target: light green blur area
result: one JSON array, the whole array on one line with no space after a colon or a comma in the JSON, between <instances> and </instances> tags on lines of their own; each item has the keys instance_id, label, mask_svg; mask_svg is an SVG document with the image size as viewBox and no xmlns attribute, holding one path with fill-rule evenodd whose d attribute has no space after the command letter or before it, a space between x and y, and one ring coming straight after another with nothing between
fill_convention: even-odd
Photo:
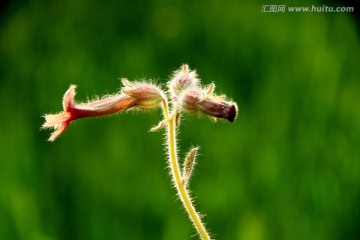
<instances>
[{"instance_id":1,"label":"light green blur area","mask_svg":"<svg viewBox=\"0 0 360 240\"><path fill-rule=\"evenodd\" d=\"M190 188L197 208L214 238L226 240L246 240L359 239L360 210L360 67L359 23L350 13L261 13L262 4L251 1L108 1L30 1L12 2L0 13L0 239L41 240L82 239L151 239L172 240L197 239L196 232L177 198L168 172L163 131L150 134L149 130L162 119L160 108L153 111L131 111L110 117L85 119L74 122L54 143L46 142L51 131L39 131L45 113L60 113L62 96L71 83L78 86L75 100L82 102L95 97L118 92L122 84L117 78L126 77L130 80L149 79L164 86L173 72L184 63L197 70L203 84L216 83L216 94L225 94L239 105L238 119L233 123L221 120L214 124L207 116L183 114L179 136L179 155L182 159L191 146L201 146ZM323 2L302 1L304 6L313 4L323 6Z\"/></svg>"}]
</instances>

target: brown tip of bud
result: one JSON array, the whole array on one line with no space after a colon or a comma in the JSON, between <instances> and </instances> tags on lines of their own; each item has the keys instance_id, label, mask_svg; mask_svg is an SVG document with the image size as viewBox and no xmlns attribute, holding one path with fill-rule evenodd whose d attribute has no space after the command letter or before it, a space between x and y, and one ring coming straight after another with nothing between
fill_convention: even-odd
<instances>
[{"instance_id":1,"label":"brown tip of bud","mask_svg":"<svg viewBox=\"0 0 360 240\"><path fill-rule=\"evenodd\" d=\"M237 108L235 104L233 105L229 108L228 115L226 119L231 122L234 122L235 117L236 119L237 112Z\"/></svg>"}]
</instances>

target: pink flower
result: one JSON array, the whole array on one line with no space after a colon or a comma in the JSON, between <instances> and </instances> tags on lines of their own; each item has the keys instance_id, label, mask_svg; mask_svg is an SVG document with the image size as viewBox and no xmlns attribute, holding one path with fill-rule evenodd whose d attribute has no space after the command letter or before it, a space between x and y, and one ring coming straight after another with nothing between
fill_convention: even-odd
<instances>
[{"instance_id":1,"label":"pink flower","mask_svg":"<svg viewBox=\"0 0 360 240\"><path fill-rule=\"evenodd\" d=\"M55 131L50 135L49 141L54 141L57 137L63 133L71 122L77 119L85 117L93 117L113 114L120 111L129 109L133 107L137 107L143 109L149 109L158 106L163 98L163 94L156 86L149 84L133 84L126 80L122 80L126 87L122 89L122 93L121 93L85 103L78 103L74 102L75 93L76 86L72 84L63 97L63 107L64 111L57 114L48 114L44 115L45 121L41 128L53 128Z\"/></svg>"}]
</instances>

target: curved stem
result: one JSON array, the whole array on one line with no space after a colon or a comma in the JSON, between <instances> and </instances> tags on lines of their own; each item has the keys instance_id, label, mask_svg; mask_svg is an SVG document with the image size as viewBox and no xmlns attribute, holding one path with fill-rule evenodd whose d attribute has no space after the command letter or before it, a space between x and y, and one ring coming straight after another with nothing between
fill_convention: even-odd
<instances>
[{"instance_id":1,"label":"curved stem","mask_svg":"<svg viewBox=\"0 0 360 240\"><path fill-rule=\"evenodd\" d=\"M210 240L210 237L205 228L201 220L199 215L196 211L193 205L189 194L186 188L182 182L176 151L176 143L175 122L175 118L171 116L169 118L169 113L167 104L164 100L163 105L164 116L168 119L167 130L167 140L169 155L169 162L171 169L171 174L179 196L188 214L200 236L204 240Z\"/></svg>"}]
</instances>

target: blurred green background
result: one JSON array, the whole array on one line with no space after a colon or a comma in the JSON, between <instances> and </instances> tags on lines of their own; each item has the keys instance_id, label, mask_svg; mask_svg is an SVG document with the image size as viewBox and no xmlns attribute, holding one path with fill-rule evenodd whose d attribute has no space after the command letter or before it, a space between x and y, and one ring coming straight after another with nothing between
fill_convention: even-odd
<instances>
[{"instance_id":1,"label":"blurred green background","mask_svg":"<svg viewBox=\"0 0 360 240\"><path fill-rule=\"evenodd\" d=\"M360 59L359 26L354 16L346 13L261 13L262 4L249 1L85 1L50 1L31 0L11 2L0 11L0 239L37 239L41 240L70 239L160 239L169 240L198 239L195 232L172 188L165 158L162 132L149 133L149 129L161 120L161 111L121 113L113 117L86 119L76 122L54 143L46 142L51 131L39 131L43 114L60 112L62 96L70 84L78 84L77 101L85 101L93 96L117 92L120 88L119 76L132 80L144 78L165 84L172 72L185 62L197 70L204 84L216 82L218 94L224 93L239 104L239 117L233 124L223 121L212 123L208 118L186 115L182 122L179 140L181 158L192 145L201 145L201 150L196 169L190 185L198 210L206 215L205 222L216 239L244 239L249 240L272 239L360 239ZM338 6L333 2L303 1L295 6L320 5Z\"/></svg>"}]
</instances>

